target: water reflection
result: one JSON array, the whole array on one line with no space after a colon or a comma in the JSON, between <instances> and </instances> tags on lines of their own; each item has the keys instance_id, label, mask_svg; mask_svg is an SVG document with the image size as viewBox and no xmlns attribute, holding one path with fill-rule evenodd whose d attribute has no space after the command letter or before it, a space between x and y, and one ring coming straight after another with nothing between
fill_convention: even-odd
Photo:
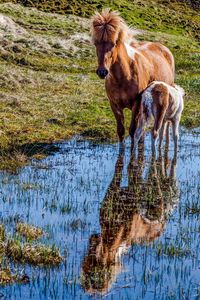
<instances>
[{"instance_id":1,"label":"water reflection","mask_svg":"<svg viewBox=\"0 0 200 300\"><path fill-rule=\"evenodd\" d=\"M123 269L121 259L123 254L134 244L147 244L153 241L161 235L170 214L179 199L179 193L178 184L176 178L176 152L171 162L166 151L163 156L160 152L157 160L153 155L147 169L145 168L146 164L144 156L144 149L140 149L137 159L134 155L130 158L127 170L128 176L128 187L121 186L124 163L124 154L122 150L119 155L116 163L114 175L102 203L100 211L100 219L101 233L91 235L87 253L84 258L82 265L82 285L85 290L90 293L104 293L108 291L117 276Z\"/></svg>"}]
</instances>

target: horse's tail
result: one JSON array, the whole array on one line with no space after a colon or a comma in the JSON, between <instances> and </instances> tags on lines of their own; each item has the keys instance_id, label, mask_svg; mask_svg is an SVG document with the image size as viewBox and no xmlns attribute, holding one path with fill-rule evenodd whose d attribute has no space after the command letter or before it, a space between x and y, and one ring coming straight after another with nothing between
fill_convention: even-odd
<instances>
[{"instance_id":1,"label":"horse's tail","mask_svg":"<svg viewBox=\"0 0 200 300\"><path fill-rule=\"evenodd\" d=\"M179 92L182 97L185 95L185 92L183 88L178 85L175 84L174 86L177 91Z\"/></svg>"},{"instance_id":2,"label":"horse's tail","mask_svg":"<svg viewBox=\"0 0 200 300\"><path fill-rule=\"evenodd\" d=\"M147 89L141 96L142 96L142 102L144 107L143 107L145 115L147 122L150 118L151 120L152 114L152 106L153 100L151 92Z\"/></svg>"}]
</instances>

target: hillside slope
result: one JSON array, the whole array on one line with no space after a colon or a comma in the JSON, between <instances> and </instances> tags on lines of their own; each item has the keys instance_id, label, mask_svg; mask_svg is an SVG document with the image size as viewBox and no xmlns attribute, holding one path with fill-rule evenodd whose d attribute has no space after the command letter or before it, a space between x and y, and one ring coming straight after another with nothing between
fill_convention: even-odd
<instances>
[{"instance_id":1,"label":"hillside slope","mask_svg":"<svg viewBox=\"0 0 200 300\"><path fill-rule=\"evenodd\" d=\"M133 1L125 0L82 0L40 0L13 0L11 2L20 3L26 6L33 7L47 12L51 12L63 14L71 14L83 17L90 17L95 11L100 10L105 7L109 7L116 10L120 11L122 16L126 19L129 24L147 29L159 31L161 30L169 33L180 32L184 33L186 32L194 36L199 37L199 33L197 29L199 28L200 17L199 13L200 5L199 0L131 0ZM191 8L191 7L197 8L195 10ZM191 4L190 6L185 3Z\"/></svg>"},{"instance_id":2,"label":"hillside slope","mask_svg":"<svg viewBox=\"0 0 200 300\"><path fill-rule=\"evenodd\" d=\"M64 16L59 14L42 12L34 8L24 7L18 4L4 3L0 5L0 34L1 38L0 47L0 132L1 136L0 147L3 151L17 148L27 143L48 142L67 138L78 133L97 138L115 138L115 121L111 112L104 90L104 83L97 78L95 74L96 59L94 49L90 43L89 30L89 19L71 15ZM170 8L164 9L163 4L156 7L149 2L149 6L139 1L135 4L127 0L126 5L119 7L128 24L143 30L136 38L160 41L170 48L175 55L177 75L176 81L186 89L185 108L181 124L190 127L200 126L200 71L199 67L200 53L196 31L198 27L199 17L197 12L193 13L191 21L189 18L192 9L180 17L180 11L172 13ZM181 25L183 17L188 26ZM117 1L113 1L113 7L117 7ZM83 9L87 7L87 0Z\"/></svg>"}]
</instances>

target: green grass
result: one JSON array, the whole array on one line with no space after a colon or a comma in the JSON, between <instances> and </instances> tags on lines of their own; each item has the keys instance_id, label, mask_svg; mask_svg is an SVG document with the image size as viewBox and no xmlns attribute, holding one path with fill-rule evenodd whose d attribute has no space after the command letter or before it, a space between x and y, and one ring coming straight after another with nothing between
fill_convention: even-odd
<instances>
[{"instance_id":1,"label":"green grass","mask_svg":"<svg viewBox=\"0 0 200 300\"><path fill-rule=\"evenodd\" d=\"M157 244L156 248L158 255L165 255L169 257L179 257L177 258L186 257L192 255L192 251L186 247L182 247L171 244L164 244L160 243L158 244Z\"/></svg>"},{"instance_id":2,"label":"green grass","mask_svg":"<svg viewBox=\"0 0 200 300\"><path fill-rule=\"evenodd\" d=\"M104 83L95 76L96 59L94 48L89 41L89 24L88 19L74 16L54 15L30 8L26 8L19 5L5 3L0 5L0 13L9 17L23 30L23 34L7 32L3 37L0 48L0 147L2 155L0 159L1 168L6 168L10 165L15 168L17 156L20 166L27 162L24 144L49 143L69 138L75 134L81 134L87 137L113 140L117 139L115 121L105 94ZM197 32L199 19L199 15L189 7L176 2L163 5L160 1L138 1L132 2L124 0L123 1L101 2L94 2L90 5L87 1L82 5L77 2L74 6L74 13L83 16L89 16L97 9L104 5L119 9L129 25L144 30L138 38L155 41L160 41L170 48L175 57L176 65L176 82L186 89L185 106L182 119L182 125L189 127L196 127L200 125L200 55ZM126 128L128 129L130 112L126 112Z\"/></svg>"},{"instance_id":3,"label":"green grass","mask_svg":"<svg viewBox=\"0 0 200 300\"><path fill-rule=\"evenodd\" d=\"M7 234L4 225L0 224L0 286L3 285L15 283L25 283L29 282L29 276L11 272L8 262L12 261L20 263L28 263L34 265L59 265L63 259L61 255L59 250L54 246L47 246L36 242L32 243L33 240L40 238L43 234L43 229L24 223L16 223L16 230L18 237L22 236L30 242L23 243L20 239L10 237L10 234Z\"/></svg>"},{"instance_id":4,"label":"green grass","mask_svg":"<svg viewBox=\"0 0 200 300\"><path fill-rule=\"evenodd\" d=\"M31 243L21 244L20 240L15 239L11 239L7 241L6 250L6 255L11 259L14 261L22 263L27 263L35 265L57 265L61 263L62 259L62 258L58 249L53 246L49 247L39 244L29 244Z\"/></svg>"},{"instance_id":5,"label":"green grass","mask_svg":"<svg viewBox=\"0 0 200 300\"><path fill-rule=\"evenodd\" d=\"M22 243L20 239L10 238L10 235L7 235L4 225L0 224L0 286L9 284L18 283L29 283L29 277L25 274L12 272L9 265L10 261L14 261L20 263L28 263L34 265L57 265L61 263L62 257L58 249L54 246L48 246L36 243L31 243L32 240L37 239L42 236L43 232L40 228L28 224L22 223L18 223L16 226L16 230L19 236L22 236L30 242L26 243Z\"/></svg>"}]
</instances>

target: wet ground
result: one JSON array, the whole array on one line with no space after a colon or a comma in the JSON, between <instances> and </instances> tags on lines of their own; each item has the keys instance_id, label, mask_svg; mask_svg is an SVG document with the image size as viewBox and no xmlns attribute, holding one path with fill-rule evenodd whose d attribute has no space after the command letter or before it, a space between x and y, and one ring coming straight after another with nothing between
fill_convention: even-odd
<instances>
[{"instance_id":1,"label":"wet ground","mask_svg":"<svg viewBox=\"0 0 200 300\"><path fill-rule=\"evenodd\" d=\"M145 141L145 152L139 154L137 158L130 158L130 141L126 140L126 151L120 154L117 144L97 144L77 139L58 145L59 151L40 161L33 160L31 165L20 169L17 174L0 173L1 196L0 207L0 221L6 225L6 230L13 235L16 221L20 220L43 228L46 233L41 242L58 246L65 258L59 267L32 267L28 265L12 264L12 269L18 272L24 272L30 276L30 283L25 285L12 285L0 288L0 299L120 299L200 299L200 203L199 199L200 187L200 130L191 131L181 130L180 145L177 159L173 159L173 144L169 150L169 155L163 155L154 160L151 156L149 135Z\"/></svg>"}]
</instances>

